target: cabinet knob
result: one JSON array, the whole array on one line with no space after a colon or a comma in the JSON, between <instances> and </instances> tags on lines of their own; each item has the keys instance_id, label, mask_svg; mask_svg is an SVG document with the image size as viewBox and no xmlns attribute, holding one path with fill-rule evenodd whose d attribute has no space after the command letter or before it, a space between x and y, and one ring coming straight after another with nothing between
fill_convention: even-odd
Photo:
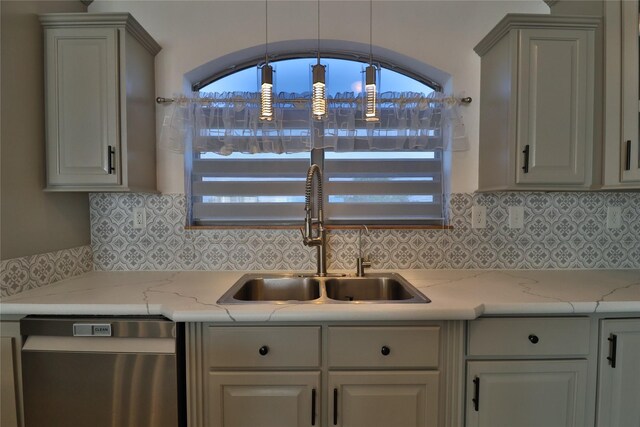
<instances>
[{"instance_id":1,"label":"cabinet knob","mask_svg":"<svg viewBox=\"0 0 640 427\"><path fill-rule=\"evenodd\" d=\"M259 354L263 356L267 355L269 351L269 347L267 346L261 346L259 350Z\"/></svg>"},{"instance_id":2,"label":"cabinet knob","mask_svg":"<svg viewBox=\"0 0 640 427\"><path fill-rule=\"evenodd\" d=\"M538 335L532 334L528 336L529 341L534 344L537 344L539 341Z\"/></svg>"},{"instance_id":3,"label":"cabinet knob","mask_svg":"<svg viewBox=\"0 0 640 427\"><path fill-rule=\"evenodd\" d=\"M382 346L381 351L382 355L386 356L390 354L391 351L390 348L386 346Z\"/></svg>"}]
</instances>

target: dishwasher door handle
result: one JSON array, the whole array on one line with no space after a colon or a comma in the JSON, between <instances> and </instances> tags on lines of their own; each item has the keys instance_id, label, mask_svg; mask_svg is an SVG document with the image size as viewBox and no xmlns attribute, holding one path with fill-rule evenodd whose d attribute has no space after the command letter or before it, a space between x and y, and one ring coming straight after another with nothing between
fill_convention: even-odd
<instances>
[{"instance_id":1,"label":"dishwasher door handle","mask_svg":"<svg viewBox=\"0 0 640 427\"><path fill-rule=\"evenodd\" d=\"M176 354L176 341L172 338L130 338L108 337L80 337L58 336L39 336L36 335L27 337L22 349L24 351L75 352L102 353L141 353L164 354Z\"/></svg>"}]
</instances>

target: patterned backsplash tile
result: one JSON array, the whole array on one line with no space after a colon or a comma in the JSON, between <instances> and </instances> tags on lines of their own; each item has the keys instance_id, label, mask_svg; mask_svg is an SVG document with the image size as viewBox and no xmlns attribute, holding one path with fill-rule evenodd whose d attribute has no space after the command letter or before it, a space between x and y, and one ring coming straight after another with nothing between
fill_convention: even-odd
<instances>
[{"instance_id":1,"label":"patterned backsplash tile","mask_svg":"<svg viewBox=\"0 0 640 427\"><path fill-rule=\"evenodd\" d=\"M567 268L640 268L640 193L518 193L451 194L449 206L449 222L454 228L445 230L372 230L362 237L363 253L368 255L376 269L419 268L544 269ZM315 249L303 246L298 230L268 230L248 229L226 230L185 230L185 195L165 195L97 193L90 196L92 244L95 270L251 270L268 269L315 270ZM357 230L336 230L329 233L329 269L353 269L359 251ZM487 223L484 229L472 229L471 224L471 209L474 204L487 207ZM511 229L508 225L508 210L510 206L524 206L524 229ZM621 207L622 227L615 229L606 228L607 210L609 206ZM147 229L133 229L132 212L134 207L146 207Z\"/></svg>"},{"instance_id":2,"label":"patterned backsplash tile","mask_svg":"<svg viewBox=\"0 0 640 427\"><path fill-rule=\"evenodd\" d=\"M93 270L92 249L90 245L30 256L0 261L0 296L4 297L16 294L31 289L39 287Z\"/></svg>"},{"instance_id":3,"label":"patterned backsplash tile","mask_svg":"<svg viewBox=\"0 0 640 427\"><path fill-rule=\"evenodd\" d=\"M640 268L640 193L622 192L608 193L518 193L451 194L448 216L453 228L445 230L371 230L362 236L362 250L371 260L375 269L451 268L510 269L616 268ZM8 296L93 270L260 270L264 269L315 270L315 249L303 246L298 230L221 229L211 230L185 230L185 195L167 195L96 193L90 195L92 245L0 262L0 296ZM334 230L329 233L328 251L329 269L354 269L359 250L357 230ZM509 206L524 206L524 226L521 230L508 228ZM484 229L472 229L471 212L473 204L487 207L487 223ZM148 226L144 229L133 229L132 212L134 207L145 207ZM620 208L622 216L621 228L607 229L607 209L612 206Z\"/></svg>"}]
</instances>

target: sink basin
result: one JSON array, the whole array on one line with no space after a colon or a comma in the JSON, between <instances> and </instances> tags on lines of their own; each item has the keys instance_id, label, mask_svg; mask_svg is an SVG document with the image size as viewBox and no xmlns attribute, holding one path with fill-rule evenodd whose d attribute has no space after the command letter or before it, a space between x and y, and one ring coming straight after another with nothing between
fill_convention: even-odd
<instances>
[{"instance_id":1,"label":"sink basin","mask_svg":"<svg viewBox=\"0 0 640 427\"><path fill-rule=\"evenodd\" d=\"M409 287L394 278L384 277L348 277L336 279L329 279L325 283L327 297L334 300L345 301L400 301L409 300L416 297L416 292L411 292Z\"/></svg>"},{"instance_id":2,"label":"sink basin","mask_svg":"<svg viewBox=\"0 0 640 427\"><path fill-rule=\"evenodd\" d=\"M328 304L361 303L427 303L431 301L416 289L401 276L395 273L368 274L364 277L348 276L332 276L322 277L305 275L285 274L248 274L243 276L218 300L218 304L226 304L269 303L273 304L300 303Z\"/></svg>"},{"instance_id":3,"label":"sink basin","mask_svg":"<svg viewBox=\"0 0 640 427\"><path fill-rule=\"evenodd\" d=\"M267 301L271 302L276 301L307 301L316 299L320 297L320 287L317 279L309 277L251 277L242 281L232 294L233 299L240 301Z\"/></svg>"}]
</instances>

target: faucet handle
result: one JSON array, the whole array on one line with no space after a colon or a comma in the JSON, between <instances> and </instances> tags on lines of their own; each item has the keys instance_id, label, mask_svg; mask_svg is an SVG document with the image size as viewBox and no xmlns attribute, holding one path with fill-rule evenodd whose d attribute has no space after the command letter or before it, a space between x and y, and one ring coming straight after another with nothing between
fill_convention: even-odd
<instances>
[{"instance_id":1,"label":"faucet handle","mask_svg":"<svg viewBox=\"0 0 640 427\"><path fill-rule=\"evenodd\" d=\"M363 277L365 274L365 268L370 268L372 264L369 260L367 260L363 257L358 257L356 261L357 261L357 269L356 273L357 277Z\"/></svg>"}]
</instances>

